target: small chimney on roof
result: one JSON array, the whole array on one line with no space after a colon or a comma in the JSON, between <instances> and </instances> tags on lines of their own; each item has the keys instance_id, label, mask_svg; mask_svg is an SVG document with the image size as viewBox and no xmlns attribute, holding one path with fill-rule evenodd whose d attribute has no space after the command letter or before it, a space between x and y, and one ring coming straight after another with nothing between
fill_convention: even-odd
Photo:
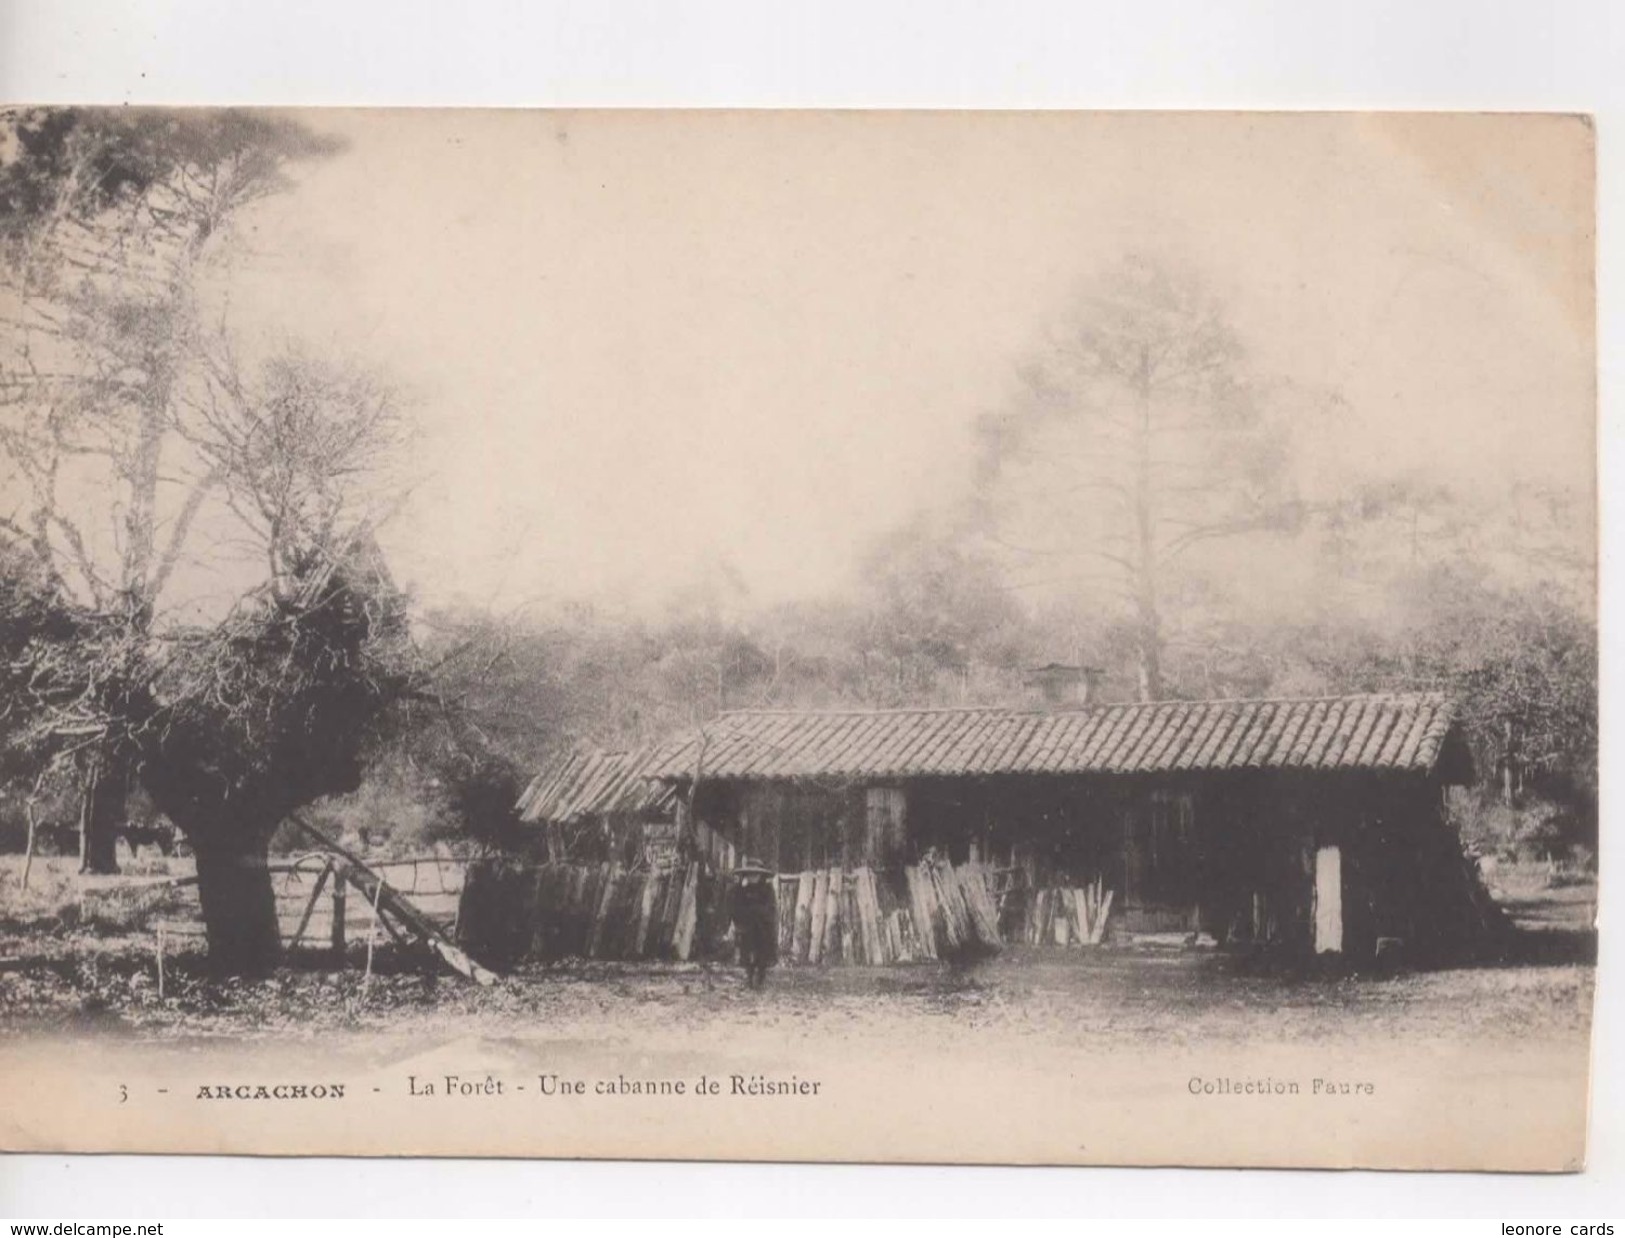
<instances>
[{"instance_id":1,"label":"small chimney on roof","mask_svg":"<svg viewBox=\"0 0 1625 1238\"><path fill-rule=\"evenodd\" d=\"M1051 663L1028 670L1026 678L1027 684L1044 706L1051 708L1075 708L1089 706L1103 674L1101 668Z\"/></svg>"}]
</instances>

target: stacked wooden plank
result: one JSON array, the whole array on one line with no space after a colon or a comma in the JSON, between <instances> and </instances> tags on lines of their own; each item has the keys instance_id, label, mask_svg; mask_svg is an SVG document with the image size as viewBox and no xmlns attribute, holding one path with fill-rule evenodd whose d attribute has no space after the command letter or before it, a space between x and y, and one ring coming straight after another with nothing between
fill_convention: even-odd
<instances>
[{"instance_id":1,"label":"stacked wooden plank","mask_svg":"<svg viewBox=\"0 0 1625 1238\"><path fill-rule=\"evenodd\" d=\"M788 924L788 931L781 930L781 961L792 963L821 964L881 961L874 928L863 924L864 905L857 889L858 874L833 869L805 871L793 877L782 878L779 887L781 925Z\"/></svg>"},{"instance_id":2,"label":"stacked wooden plank","mask_svg":"<svg viewBox=\"0 0 1625 1238\"><path fill-rule=\"evenodd\" d=\"M791 903L793 924L790 947L786 950L781 948L781 957L794 961L808 962L812 941L814 916L813 907L816 879L815 873L807 869L796 878L793 894L787 897L784 886L780 885L780 897Z\"/></svg>"},{"instance_id":3,"label":"stacked wooden plank","mask_svg":"<svg viewBox=\"0 0 1625 1238\"><path fill-rule=\"evenodd\" d=\"M981 864L974 863L961 866L957 871L959 889L970 918L972 934L977 941L985 945L997 946L1000 942L998 923L998 911L992 896L991 874Z\"/></svg>"},{"instance_id":4,"label":"stacked wooden plank","mask_svg":"<svg viewBox=\"0 0 1625 1238\"><path fill-rule=\"evenodd\" d=\"M1029 945L1056 945L1060 946L1099 945L1103 942L1115 892L1104 889L1102 880L1098 877L1083 887L1050 887L1026 890L1025 895L1025 922L1022 937Z\"/></svg>"},{"instance_id":5,"label":"stacked wooden plank","mask_svg":"<svg viewBox=\"0 0 1625 1238\"><path fill-rule=\"evenodd\" d=\"M797 906L797 879L780 877L775 884L776 895L778 951L781 957L788 957L793 953Z\"/></svg>"},{"instance_id":6,"label":"stacked wooden plank","mask_svg":"<svg viewBox=\"0 0 1625 1238\"><path fill-rule=\"evenodd\" d=\"M701 903L716 903L716 879L702 880L697 864L670 871L628 871L618 865L548 864L532 868L479 862L470 865L459 906L458 937L472 949L506 961L530 960L548 962L570 957L605 959L689 959L698 951Z\"/></svg>"},{"instance_id":7,"label":"stacked wooden plank","mask_svg":"<svg viewBox=\"0 0 1625 1238\"><path fill-rule=\"evenodd\" d=\"M951 958L969 952L996 950L1002 943L987 870L977 862L954 867L944 862L928 860L905 870L913 926L922 952L929 958Z\"/></svg>"},{"instance_id":8,"label":"stacked wooden plank","mask_svg":"<svg viewBox=\"0 0 1625 1238\"><path fill-rule=\"evenodd\" d=\"M905 869L898 885L869 868L809 870L779 878L779 936L781 961L793 964L879 966L949 957L975 948L996 949L1000 943L996 913L985 870L975 864L955 868L945 863L931 862Z\"/></svg>"},{"instance_id":9,"label":"stacked wooden plank","mask_svg":"<svg viewBox=\"0 0 1625 1238\"><path fill-rule=\"evenodd\" d=\"M853 874L852 892L853 896L852 904L857 920L856 942L859 962L872 965L895 961L896 957L886 936L883 913L880 906L878 885L872 871L863 867Z\"/></svg>"},{"instance_id":10,"label":"stacked wooden plank","mask_svg":"<svg viewBox=\"0 0 1625 1238\"><path fill-rule=\"evenodd\" d=\"M699 892L699 866L691 863L683 874L670 943L671 952L679 959L686 961L693 957L698 928Z\"/></svg>"},{"instance_id":11,"label":"stacked wooden plank","mask_svg":"<svg viewBox=\"0 0 1625 1238\"><path fill-rule=\"evenodd\" d=\"M905 868L905 878L908 892L912 927L923 956L928 959L939 958L937 943L944 935L941 915L933 884L917 865Z\"/></svg>"},{"instance_id":12,"label":"stacked wooden plank","mask_svg":"<svg viewBox=\"0 0 1625 1238\"><path fill-rule=\"evenodd\" d=\"M724 943L723 877L702 874L698 863L672 871L629 871L618 865L549 864L531 867L477 861L468 868L459 909L459 940L494 960L550 962L569 957L615 960L698 958L714 954ZM988 872L980 865L929 861L906 869L898 886L869 868L813 870L777 878L777 930L781 961L800 964L873 966L956 957L970 951L997 949L1000 939Z\"/></svg>"}]
</instances>

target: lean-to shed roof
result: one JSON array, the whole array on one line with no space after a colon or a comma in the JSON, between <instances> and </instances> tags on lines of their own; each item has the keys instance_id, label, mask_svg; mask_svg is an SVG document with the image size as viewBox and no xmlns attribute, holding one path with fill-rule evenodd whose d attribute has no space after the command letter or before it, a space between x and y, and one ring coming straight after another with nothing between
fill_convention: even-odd
<instances>
[{"instance_id":1,"label":"lean-to shed roof","mask_svg":"<svg viewBox=\"0 0 1625 1238\"><path fill-rule=\"evenodd\" d=\"M522 821L570 824L592 815L623 814L664 814L675 806L675 792L647 774L652 749L618 752L579 750L568 754L535 777L519 800L518 809Z\"/></svg>"}]
</instances>

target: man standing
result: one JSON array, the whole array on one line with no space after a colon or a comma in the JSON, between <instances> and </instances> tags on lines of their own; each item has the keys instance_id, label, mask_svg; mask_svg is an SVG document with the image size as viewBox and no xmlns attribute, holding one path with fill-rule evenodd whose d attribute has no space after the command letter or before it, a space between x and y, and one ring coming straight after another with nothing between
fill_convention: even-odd
<instances>
[{"instance_id":1,"label":"man standing","mask_svg":"<svg viewBox=\"0 0 1625 1238\"><path fill-rule=\"evenodd\" d=\"M734 870L730 911L740 961L750 988L761 988L768 969L777 962L777 905L774 873L753 859L748 859Z\"/></svg>"}]
</instances>

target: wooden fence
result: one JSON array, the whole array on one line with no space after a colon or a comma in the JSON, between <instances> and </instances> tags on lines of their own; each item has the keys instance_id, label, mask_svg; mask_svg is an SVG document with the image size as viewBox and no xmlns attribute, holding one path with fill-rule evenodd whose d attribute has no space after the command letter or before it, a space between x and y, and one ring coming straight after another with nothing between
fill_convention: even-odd
<instances>
[{"instance_id":1,"label":"wooden fence","mask_svg":"<svg viewBox=\"0 0 1625 1238\"><path fill-rule=\"evenodd\" d=\"M375 928L373 909L368 899L345 878L340 867L328 865L333 856L311 854L292 861L273 862L270 866L280 928L285 947L326 945L341 952L349 942L365 940L376 931L380 941L388 938L383 928ZM431 921L450 931L455 924L467 861L448 857L418 856L372 862L369 867ZM204 931L194 878L181 883L166 881L152 883L174 888L176 900L162 926L165 935L172 938L202 938Z\"/></svg>"},{"instance_id":2,"label":"wooden fence","mask_svg":"<svg viewBox=\"0 0 1625 1238\"><path fill-rule=\"evenodd\" d=\"M351 940L364 939L374 931L373 909L364 894L344 878L342 865L336 865L323 880L327 857L313 855L273 872L279 919L287 946L327 943L337 950ZM367 866L397 892L405 896L420 914L448 931L455 925L467 862L444 857L422 856L372 862Z\"/></svg>"}]
</instances>

